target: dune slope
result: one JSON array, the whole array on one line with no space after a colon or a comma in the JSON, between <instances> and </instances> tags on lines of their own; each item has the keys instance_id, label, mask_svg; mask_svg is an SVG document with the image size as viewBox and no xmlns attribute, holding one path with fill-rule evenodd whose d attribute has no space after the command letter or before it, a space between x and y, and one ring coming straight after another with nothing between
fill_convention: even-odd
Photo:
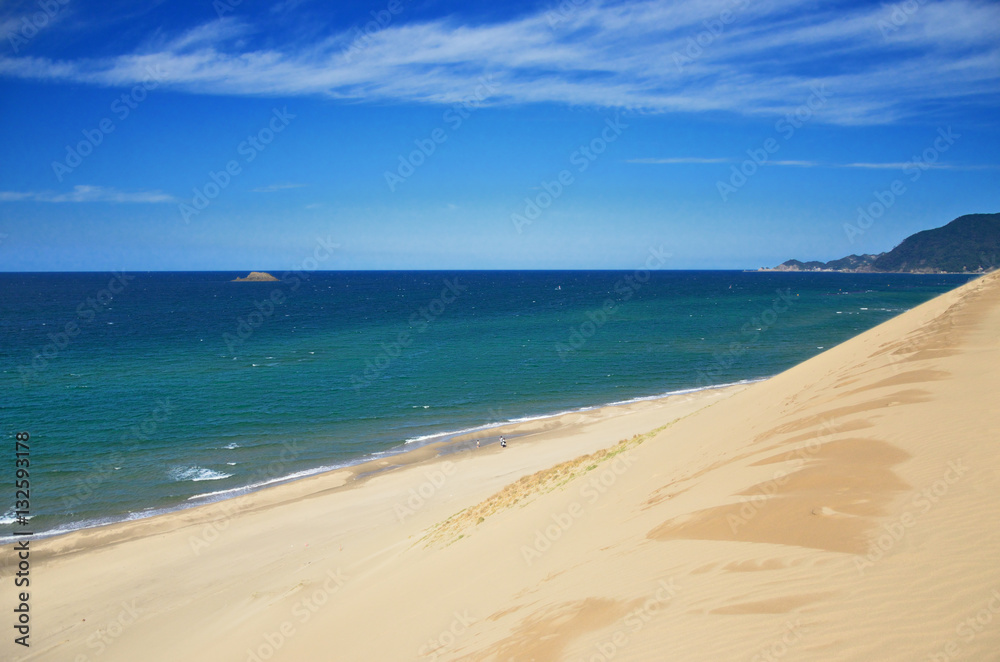
<instances>
[{"instance_id":1,"label":"dune slope","mask_svg":"<svg viewBox=\"0 0 1000 662\"><path fill-rule=\"evenodd\" d=\"M370 478L354 486L304 481L284 500L269 495L175 515L171 526L71 536L42 543L36 623L40 642L25 659L196 660L843 660L1000 660L1000 372L1000 273L993 273L920 306L766 382L721 393L586 417L502 451L456 454Z\"/></svg>"}]
</instances>

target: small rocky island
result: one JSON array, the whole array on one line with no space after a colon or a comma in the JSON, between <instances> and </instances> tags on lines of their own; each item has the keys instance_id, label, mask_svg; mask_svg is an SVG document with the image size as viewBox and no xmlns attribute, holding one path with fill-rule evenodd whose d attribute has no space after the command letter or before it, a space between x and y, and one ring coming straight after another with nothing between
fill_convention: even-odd
<instances>
[{"instance_id":1,"label":"small rocky island","mask_svg":"<svg viewBox=\"0 0 1000 662\"><path fill-rule=\"evenodd\" d=\"M268 281L278 281L279 279L266 272L252 271L247 277L243 278L237 277L231 282Z\"/></svg>"}]
</instances>

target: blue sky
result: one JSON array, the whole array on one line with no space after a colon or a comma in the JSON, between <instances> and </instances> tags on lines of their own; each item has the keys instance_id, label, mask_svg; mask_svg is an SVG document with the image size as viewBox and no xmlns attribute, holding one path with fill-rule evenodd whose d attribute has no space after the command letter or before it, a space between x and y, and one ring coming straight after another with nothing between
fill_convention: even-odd
<instances>
[{"instance_id":1,"label":"blue sky","mask_svg":"<svg viewBox=\"0 0 1000 662\"><path fill-rule=\"evenodd\" d=\"M473 3L415 0L327 3L309 0L160 2L35 0L5 3L0 10L0 271L207 270L289 269L314 255L319 241L338 246L320 269L639 268L652 248L669 252L668 268L743 268L888 250L908 235L970 212L1000 212L1000 4L965 0L851 3L768 0Z\"/></svg>"}]
</instances>

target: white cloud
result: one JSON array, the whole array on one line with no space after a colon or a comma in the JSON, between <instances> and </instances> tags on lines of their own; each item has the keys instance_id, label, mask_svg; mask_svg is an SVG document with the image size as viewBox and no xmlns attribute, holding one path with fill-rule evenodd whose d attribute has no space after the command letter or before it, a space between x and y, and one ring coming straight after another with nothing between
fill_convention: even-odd
<instances>
[{"instance_id":1,"label":"white cloud","mask_svg":"<svg viewBox=\"0 0 1000 662\"><path fill-rule=\"evenodd\" d=\"M109 187L78 185L69 193L57 193L49 191L32 191L28 192L0 191L0 201L28 201L58 203L100 202L125 203L155 203L178 202L173 196L159 191L149 191L125 192Z\"/></svg>"},{"instance_id":2,"label":"white cloud","mask_svg":"<svg viewBox=\"0 0 1000 662\"><path fill-rule=\"evenodd\" d=\"M914 162L848 163L829 163L807 160L769 160L761 164L765 166L847 168L874 169L901 169L914 166ZM643 158L626 160L627 163L644 164L704 164L737 163L746 159L727 158L672 157L670 158ZM987 164L981 165L967 165L921 162L919 167L923 169L972 170L997 169L1000 165Z\"/></svg>"},{"instance_id":3,"label":"white cloud","mask_svg":"<svg viewBox=\"0 0 1000 662\"><path fill-rule=\"evenodd\" d=\"M480 76L491 75L499 87L489 103L561 103L594 107L630 107L651 112L725 111L776 115L792 112L810 97L812 86L825 83L830 98L816 113L820 121L841 124L889 122L926 113L928 104L995 102L1000 89L1000 4L978 0L945 0L920 4L900 27L891 22L892 6L883 5L821 9L790 0L717 0L606 2L591 1L564 15L543 11L500 22L466 25L453 18L419 23L396 22L360 41L352 29L317 40L250 49L256 29L231 17L201 25L165 41L116 57L64 61L0 55L0 76L117 86L135 84L159 66L166 86L192 93L267 96L324 95L344 100L455 103L474 93Z\"/></svg>"},{"instance_id":4,"label":"white cloud","mask_svg":"<svg viewBox=\"0 0 1000 662\"><path fill-rule=\"evenodd\" d=\"M966 165L942 163L933 163L922 161L920 164L921 169L971 170L977 170L994 169L1000 166L991 164L977 165L970 164ZM901 169L909 166L913 166L914 162L900 162L868 163L863 162L857 163L844 164L836 167L871 169Z\"/></svg>"}]
</instances>

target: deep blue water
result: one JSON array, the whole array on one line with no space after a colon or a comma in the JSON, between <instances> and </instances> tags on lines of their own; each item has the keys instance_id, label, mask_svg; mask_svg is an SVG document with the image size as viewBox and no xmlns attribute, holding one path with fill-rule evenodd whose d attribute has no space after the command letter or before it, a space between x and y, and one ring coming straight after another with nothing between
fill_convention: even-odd
<instances>
[{"instance_id":1,"label":"deep blue water","mask_svg":"<svg viewBox=\"0 0 1000 662\"><path fill-rule=\"evenodd\" d=\"M31 527L37 534L199 503L198 494L232 495L248 486L351 463L439 433L704 386L771 376L970 279L966 276L807 273L548 271L544 272L316 272L283 275L282 282L232 283L236 273L0 274L0 432L13 450L16 431L31 432ZM0 504L0 536L10 535L13 509ZM14 472L13 453L5 453L9 467L0 471Z\"/></svg>"}]
</instances>

